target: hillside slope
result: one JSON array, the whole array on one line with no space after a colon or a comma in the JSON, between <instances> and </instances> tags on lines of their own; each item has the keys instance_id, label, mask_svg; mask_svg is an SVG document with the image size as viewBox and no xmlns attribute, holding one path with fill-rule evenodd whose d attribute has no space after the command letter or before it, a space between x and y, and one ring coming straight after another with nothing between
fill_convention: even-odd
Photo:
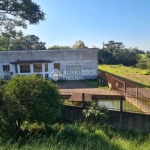
<instances>
[{"instance_id":1,"label":"hillside slope","mask_svg":"<svg viewBox=\"0 0 150 150\"><path fill-rule=\"evenodd\" d=\"M150 88L150 75L143 75L142 72L143 74L143 70L138 68L131 67L127 67L122 65L99 65L98 68L99 69L108 73L118 76L122 78L124 78L124 80L128 79L129 80L135 82L135 84L142 85L146 87Z\"/></svg>"}]
</instances>

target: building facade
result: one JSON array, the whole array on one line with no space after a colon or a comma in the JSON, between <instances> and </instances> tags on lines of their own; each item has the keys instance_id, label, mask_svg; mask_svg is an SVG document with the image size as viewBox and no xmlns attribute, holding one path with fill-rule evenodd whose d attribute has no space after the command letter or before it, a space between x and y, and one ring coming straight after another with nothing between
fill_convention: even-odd
<instances>
[{"instance_id":1,"label":"building facade","mask_svg":"<svg viewBox=\"0 0 150 150\"><path fill-rule=\"evenodd\" d=\"M98 65L97 56L97 49L87 49L75 50L71 49L67 50L32 50L10 51L0 51L0 78L9 79L13 76L16 75L40 74L41 75L45 78L52 80L76 80L89 79L93 79L97 78L97 69Z\"/></svg>"}]
</instances>

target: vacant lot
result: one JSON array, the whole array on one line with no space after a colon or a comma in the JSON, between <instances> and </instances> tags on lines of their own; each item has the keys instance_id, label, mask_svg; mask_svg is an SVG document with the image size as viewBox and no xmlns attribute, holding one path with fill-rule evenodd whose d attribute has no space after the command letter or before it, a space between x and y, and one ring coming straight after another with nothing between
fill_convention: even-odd
<instances>
[{"instance_id":1,"label":"vacant lot","mask_svg":"<svg viewBox=\"0 0 150 150\"><path fill-rule=\"evenodd\" d=\"M127 67L122 65L100 65L97 67L101 70L114 75L122 77L122 80L124 77L124 80L127 79L131 81L134 81L136 84L145 86L146 87L150 88L150 75L142 75L143 70L138 68L131 67Z\"/></svg>"},{"instance_id":2,"label":"vacant lot","mask_svg":"<svg viewBox=\"0 0 150 150\"><path fill-rule=\"evenodd\" d=\"M59 86L59 90L61 94L66 94L81 93L95 94L106 95L118 95L118 94L112 91L108 90L107 86L103 85L97 81L95 80L86 80L88 81L83 80L80 80L76 81L58 81L54 83L57 84Z\"/></svg>"}]
</instances>

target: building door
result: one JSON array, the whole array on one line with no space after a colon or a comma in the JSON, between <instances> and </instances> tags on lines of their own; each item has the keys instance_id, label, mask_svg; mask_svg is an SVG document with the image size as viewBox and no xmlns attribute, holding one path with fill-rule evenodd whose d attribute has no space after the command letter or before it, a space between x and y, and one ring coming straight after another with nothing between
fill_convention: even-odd
<instances>
[{"instance_id":1,"label":"building door","mask_svg":"<svg viewBox=\"0 0 150 150\"><path fill-rule=\"evenodd\" d=\"M81 75L81 66L79 65L74 65L72 66L66 66L66 74L71 75Z\"/></svg>"}]
</instances>

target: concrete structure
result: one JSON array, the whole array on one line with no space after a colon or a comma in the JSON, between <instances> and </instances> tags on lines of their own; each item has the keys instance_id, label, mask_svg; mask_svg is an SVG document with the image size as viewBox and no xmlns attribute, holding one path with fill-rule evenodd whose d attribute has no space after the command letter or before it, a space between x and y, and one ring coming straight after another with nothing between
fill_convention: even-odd
<instances>
[{"instance_id":1,"label":"concrete structure","mask_svg":"<svg viewBox=\"0 0 150 150\"><path fill-rule=\"evenodd\" d=\"M144 114L140 114L128 112L124 112L108 110L108 125L112 125L113 126L124 130L133 131L144 133L149 133L150 131L150 115ZM71 106L64 105L62 110L61 117L65 120L72 120L70 121L76 120L85 121L86 119L83 115L83 109L85 109L85 108L81 107Z\"/></svg>"},{"instance_id":2,"label":"concrete structure","mask_svg":"<svg viewBox=\"0 0 150 150\"><path fill-rule=\"evenodd\" d=\"M36 74L40 74L44 77L49 79L58 80L76 80L89 79L93 79L97 78L97 68L98 64L97 57L97 49L87 49L75 50L71 49L67 50L35 50L7 51L0 51L0 72L1 78L9 79L10 78L14 75L18 74L21 75Z\"/></svg>"}]
</instances>

